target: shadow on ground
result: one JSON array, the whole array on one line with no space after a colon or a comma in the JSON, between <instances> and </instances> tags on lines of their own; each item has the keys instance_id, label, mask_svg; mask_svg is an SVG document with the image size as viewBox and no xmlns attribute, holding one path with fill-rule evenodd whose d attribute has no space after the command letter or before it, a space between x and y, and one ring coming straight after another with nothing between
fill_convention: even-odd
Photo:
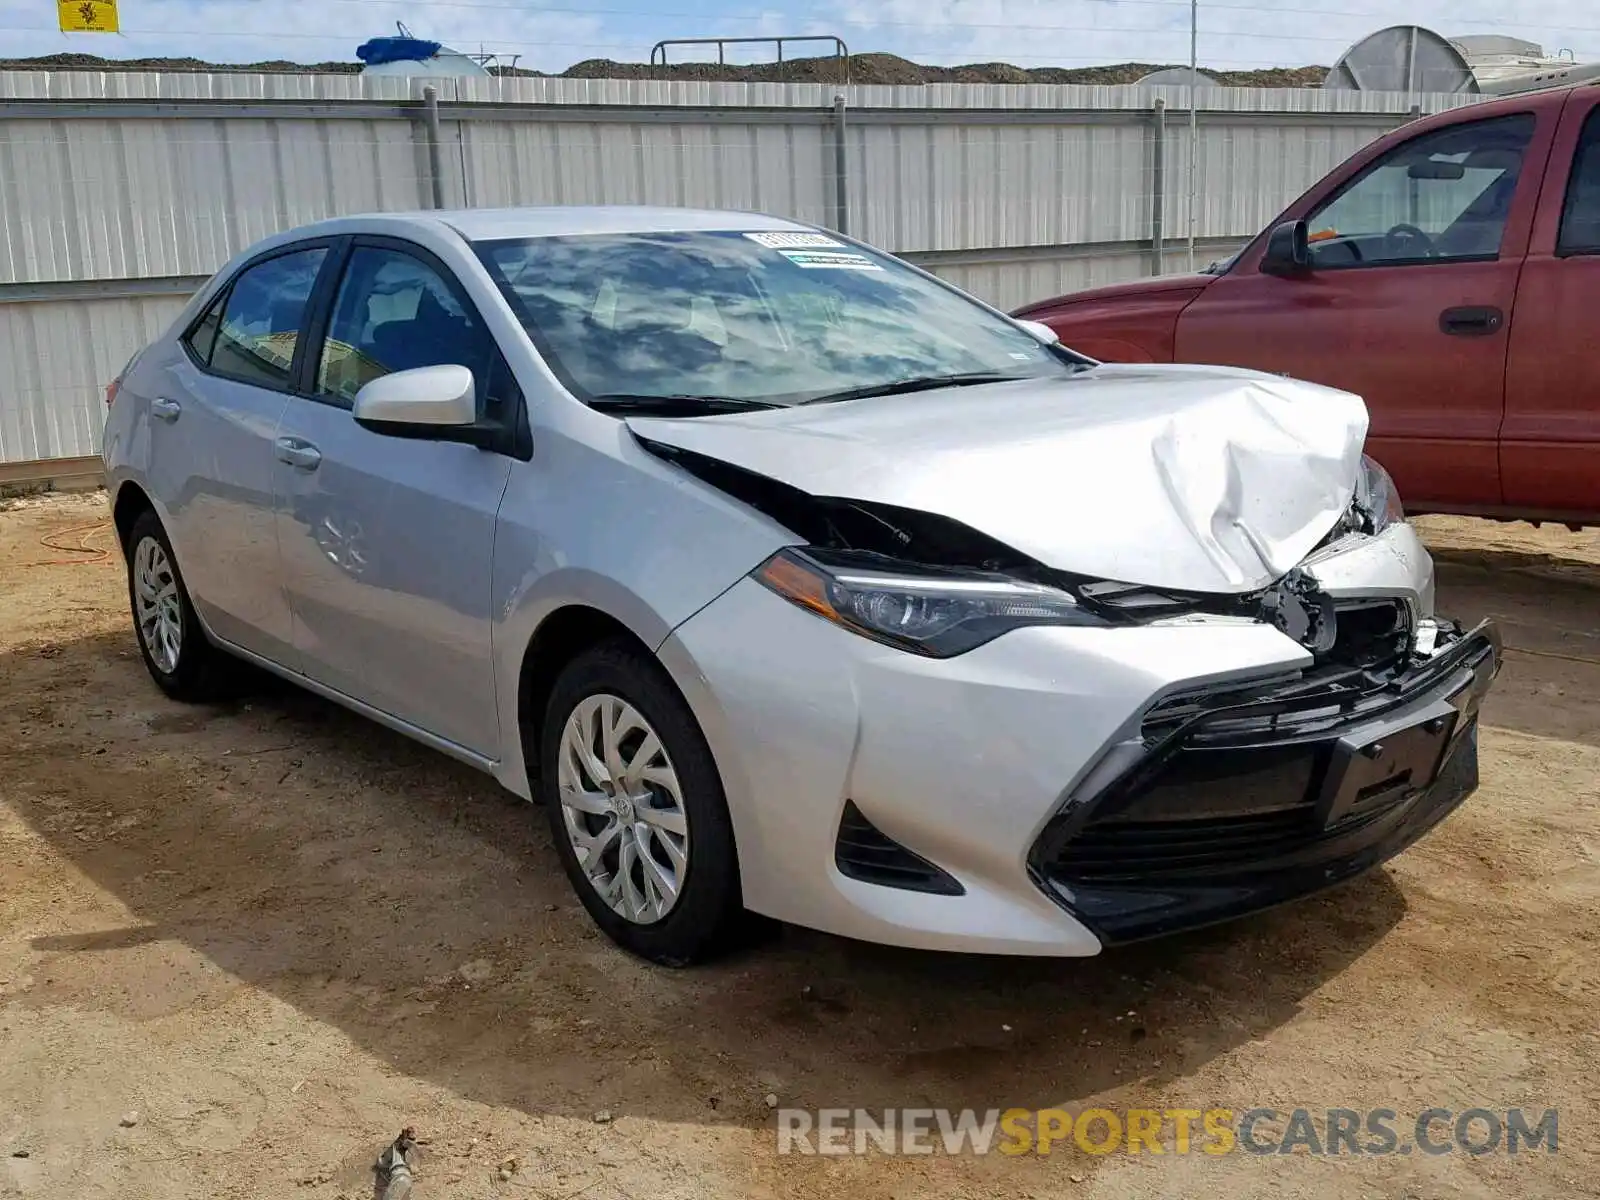
<instances>
[{"instance_id":1,"label":"shadow on ground","mask_svg":"<svg viewBox=\"0 0 1600 1200\"><path fill-rule=\"evenodd\" d=\"M765 1122L765 1091L802 1105L998 1107L1060 1105L1136 1079L1155 1087L1293 1018L1309 993L1371 947L1404 913L1404 900L1385 872L1245 922L1082 960L1018 960L893 951L789 928L728 962L678 973L635 962L598 937L567 888L540 812L503 792L490 780L310 695L271 681L231 708L187 709L163 699L149 682L126 633L19 651L0 660L0 793L51 846L134 915L127 926L34 940L48 960L25 1004L83 1003L92 960L139 953L148 943L176 941L348 1037L395 1068L488 1104L586 1116L597 1110L699 1124ZM93 993L92 1004L156 1016L230 980L178 985L146 970Z\"/></svg>"}]
</instances>

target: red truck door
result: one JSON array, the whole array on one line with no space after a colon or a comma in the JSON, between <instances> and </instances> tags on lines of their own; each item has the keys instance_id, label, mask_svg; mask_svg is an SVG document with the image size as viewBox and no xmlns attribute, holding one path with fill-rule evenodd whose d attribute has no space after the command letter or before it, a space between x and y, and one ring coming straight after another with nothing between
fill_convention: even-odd
<instances>
[{"instance_id":1,"label":"red truck door","mask_svg":"<svg viewBox=\"0 0 1600 1200\"><path fill-rule=\"evenodd\" d=\"M1510 336L1505 419L1502 429L1501 467L1506 506L1514 512L1600 518L1600 352L1594 336L1600 315L1600 91L1582 88L1570 94L1550 156L1550 165L1518 292L1516 315Z\"/></svg>"},{"instance_id":2,"label":"red truck door","mask_svg":"<svg viewBox=\"0 0 1600 1200\"><path fill-rule=\"evenodd\" d=\"M1208 287L1179 317L1176 359L1251 366L1350 390L1364 396L1370 412L1369 450L1395 477L1402 497L1413 508L1494 506L1501 502L1498 441L1503 413L1508 324L1557 112L1530 109L1435 125L1330 177L1282 218L1305 217L1310 233L1310 269L1286 277L1259 270L1266 239L1259 239L1229 273Z\"/></svg>"}]
</instances>

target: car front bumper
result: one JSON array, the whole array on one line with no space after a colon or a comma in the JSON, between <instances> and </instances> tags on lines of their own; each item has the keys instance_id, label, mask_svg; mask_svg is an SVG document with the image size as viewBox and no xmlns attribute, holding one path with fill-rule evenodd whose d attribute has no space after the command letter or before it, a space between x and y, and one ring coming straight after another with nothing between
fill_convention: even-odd
<instances>
[{"instance_id":1,"label":"car front bumper","mask_svg":"<svg viewBox=\"0 0 1600 1200\"><path fill-rule=\"evenodd\" d=\"M1233 618L1182 620L1116 628L1025 628L949 660L926 659L859 638L745 579L677 629L659 652L698 717L721 772L737 841L745 904L788 922L865 940L930 949L1042 955L1093 955L1104 945L1236 916L1334 883L1397 853L1464 799L1476 782L1475 709L1498 663L1494 631L1483 629L1414 664L1399 687L1387 685L1315 723L1316 698L1287 700L1275 692L1313 666L1309 652L1268 624ZM1334 815L1322 790L1333 754L1359 754L1376 740L1445 717L1433 762L1421 734L1399 740L1400 765L1428 775L1398 797L1349 784ZM1349 595L1401 594L1414 606L1431 602L1431 567L1408 528L1361 550L1384 549L1391 574L1404 562L1410 589L1363 569ZM1217 698L1296 714L1265 730L1203 715ZM887 870L865 876L845 849L862 845L859 819L902 858L880 855ZM1184 842L1209 845L1226 842L1197 865L1185 859ZM925 886L905 864L932 866L937 886ZM1243 819L1246 832L1227 843L1226 821ZM911 886L891 886L897 870Z\"/></svg>"},{"instance_id":2,"label":"car front bumper","mask_svg":"<svg viewBox=\"0 0 1600 1200\"><path fill-rule=\"evenodd\" d=\"M1456 808L1478 785L1477 711L1498 669L1501 648L1493 625L1488 622L1382 682L1344 681L1338 688L1293 682L1214 690L1147 711L1138 752L1121 774L1091 794L1070 797L1029 851L1034 880L1108 944L1164 934L1245 914L1331 886L1400 853Z\"/></svg>"}]
</instances>

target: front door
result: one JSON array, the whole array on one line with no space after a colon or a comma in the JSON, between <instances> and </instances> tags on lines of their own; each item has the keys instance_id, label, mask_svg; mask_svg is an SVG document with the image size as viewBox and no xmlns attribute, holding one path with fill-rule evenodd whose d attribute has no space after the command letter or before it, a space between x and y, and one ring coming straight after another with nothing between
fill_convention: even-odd
<instances>
[{"instance_id":1,"label":"front door","mask_svg":"<svg viewBox=\"0 0 1600 1200\"><path fill-rule=\"evenodd\" d=\"M1561 514L1593 520L1600 516L1600 360L1593 337L1600 306L1600 96L1589 88L1572 92L1564 111L1544 191L1547 198L1536 224L1520 283L1508 365L1506 415L1502 433L1501 462L1506 504L1515 512Z\"/></svg>"},{"instance_id":2,"label":"front door","mask_svg":"<svg viewBox=\"0 0 1600 1200\"><path fill-rule=\"evenodd\" d=\"M519 402L482 320L443 265L405 244L359 239L348 253L316 364L312 396L292 398L278 429L275 491L283 572L294 616L294 637L307 676L486 758L499 756L499 728L490 640L491 567L496 519L512 461L504 455L455 442L385 436L357 425L350 410L361 385L394 370L455 363L472 368L478 387L480 420L490 425L509 418Z\"/></svg>"},{"instance_id":3,"label":"front door","mask_svg":"<svg viewBox=\"0 0 1600 1200\"><path fill-rule=\"evenodd\" d=\"M1454 507L1500 503L1498 440L1503 411L1508 329L1544 154L1533 113L1450 124L1402 143L1375 160L1308 213L1312 269L1289 278L1263 273L1248 258L1202 292L1179 318L1176 359L1248 366L1349 390L1364 397L1370 413L1369 451L1391 472L1406 502Z\"/></svg>"}]
</instances>

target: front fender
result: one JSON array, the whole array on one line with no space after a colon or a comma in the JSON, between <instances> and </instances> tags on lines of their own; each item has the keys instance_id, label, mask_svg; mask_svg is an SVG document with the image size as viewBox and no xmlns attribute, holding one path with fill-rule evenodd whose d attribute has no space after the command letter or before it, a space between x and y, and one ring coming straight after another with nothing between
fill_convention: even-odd
<instances>
[{"instance_id":1,"label":"front fender","mask_svg":"<svg viewBox=\"0 0 1600 1200\"><path fill-rule=\"evenodd\" d=\"M617 621L655 653L673 631L795 537L775 522L645 451L618 422L596 442L547 429L537 436L534 461L514 466L497 522L492 578L494 619L492 633L500 732L500 782L519 795L529 796L518 710L523 657L541 625L554 613L573 605L593 609Z\"/></svg>"}]
</instances>

